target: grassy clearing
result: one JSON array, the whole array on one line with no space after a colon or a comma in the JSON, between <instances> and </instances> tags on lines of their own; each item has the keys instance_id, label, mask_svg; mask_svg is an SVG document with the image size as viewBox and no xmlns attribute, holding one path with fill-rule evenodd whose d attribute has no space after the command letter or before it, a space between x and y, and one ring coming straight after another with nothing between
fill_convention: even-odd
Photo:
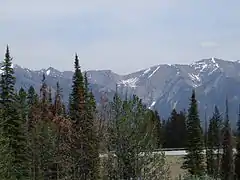
<instances>
[{"instance_id":1,"label":"grassy clearing","mask_svg":"<svg viewBox=\"0 0 240 180\"><path fill-rule=\"evenodd\" d=\"M170 156L166 156L166 160L168 164L169 165L171 178L174 179L180 175L182 174L183 175L186 171L181 168L183 161L183 157L185 156L176 156L168 155Z\"/></svg>"},{"instance_id":2,"label":"grassy clearing","mask_svg":"<svg viewBox=\"0 0 240 180\"><path fill-rule=\"evenodd\" d=\"M187 170L183 170L181 167L184 160L183 157L185 156L177 155L166 155L166 161L169 166L170 173L170 177L174 180L176 178L180 176L178 175L184 175L186 171ZM103 173L104 175L103 169L101 169L101 174ZM101 158L101 163L103 163L103 158Z\"/></svg>"}]
</instances>

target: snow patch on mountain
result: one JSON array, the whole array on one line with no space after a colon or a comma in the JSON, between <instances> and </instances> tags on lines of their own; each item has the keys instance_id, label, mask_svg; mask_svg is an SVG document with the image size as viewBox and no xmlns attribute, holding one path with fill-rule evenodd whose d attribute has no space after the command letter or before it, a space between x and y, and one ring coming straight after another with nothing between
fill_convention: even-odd
<instances>
[{"instance_id":1,"label":"snow patch on mountain","mask_svg":"<svg viewBox=\"0 0 240 180\"><path fill-rule=\"evenodd\" d=\"M151 71L151 68L149 68L145 70L143 74L144 75Z\"/></svg>"},{"instance_id":2,"label":"snow patch on mountain","mask_svg":"<svg viewBox=\"0 0 240 180\"><path fill-rule=\"evenodd\" d=\"M159 65L148 77L149 78L150 78L157 72L160 67Z\"/></svg>"},{"instance_id":3,"label":"snow patch on mountain","mask_svg":"<svg viewBox=\"0 0 240 180\"><path fill-rule=\"evenodd\" d=\"M192 80L193 81L201 82L201 80L199 76L199 75L192 74L188 73L188 74Z\"/></svg>"},{"instance_id":4,"label":"snow patch on mountain","mask_svg":"<svg viewBox=\"0 0 240 180\"><path fill-rule=\"evenodd\" d=\"M212 74L217 70L220 68L220 67L217 61L219 61L215 58L213 57L209 59L203 59L205 60L198 61L192 64L191 63L191 67L195 68L194 69L194 71L199 72L201 74L206 73L204 72L209 73L206 75L210 75Z\"/></svg>"},{"instance_id":5,"label":"snow patch on mountain","mask_svg":"<svg viewBox=\"0 0 240 180\"><path fill-rule=\"evenodd\" d=\"M178 101L175 101L173 105L173 109L177 109L176 108Z\"/></svg>"},{"instance_id":6,"label":"snow patch on mountain","mask_svg":"<svg viewBox=\"0 0 240 180\"><path fill-rule=\"evenodd\" d=\"M208 75L214 74L213 73L217 70L218 70L219 67L214 68L210 73L209 71Z\"/></svg>"},{"instance_id":7,"label":"snow patch on mountain","mask_svg":"<svg viewBox=\"0 0 240 180\"><path fill-rule=\"evenodd\" d=\"M136 77L135 78L131 78L124 80L123 80L119 83L125 86L128 86L132 88L136 88L137 87L136 83L137 83L139 79Z\"/></svg>"},{"instance_id":8,"label":"snow patch on mountain","mask_svg":"<svg viewBox=\"0 0 240 180\"><path fill-rule=\"evenodd\" d=\"M214 56L213 58L212 56L211 61L214 63L216 63Z\"/></svg>"},{"instance_id":9,"label":"snow patch on mountain","mask_svg":"<svg viewBox=\"0 0 240 180\"><path fill-rule=\"evenodd\" d=\"M149 109L152 109L156 103L156 101L153 101L149 107Z\"/></svg>"},{"instance_id":10,"label":"snow patch on mountain","mask_svg":"<svg viewBox=\"0 0 240 180\"><path fill-rule=\"evenodd\" d=\"M49 75L51 71L50 70L49 68L46 72L46 75Z\"/></svg>"}]
</instances>

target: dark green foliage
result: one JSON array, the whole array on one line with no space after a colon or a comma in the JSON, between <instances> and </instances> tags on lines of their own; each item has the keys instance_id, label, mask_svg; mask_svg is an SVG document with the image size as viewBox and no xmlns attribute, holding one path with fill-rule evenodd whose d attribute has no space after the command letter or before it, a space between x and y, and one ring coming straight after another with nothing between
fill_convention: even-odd
<instances>
[{"instance_id":1,"label":"dark green foliage","mask_svg":"<svg viewBox=\"0 0 240 180\"><path fill-rule=\"evenodd\" d=\"M186 143L186 120L185 113L181 111L182 112L178 113L177 112L174 108L169 119L164 123L166 123L164 127L165 129L165 141L163 147L166 148L184 148Z\"/></svg>"},{"instance_id":2,"label":"dark green foliage","mask_svg":"<svg viewBox=\"0 0 240 180\"><path fill-rule=\"evenodd\" d=\"M6 106L14 102L15 100L15 96L14 89L15 81L14 72L12 66L12 59L10 56L10 54L8 46L7 47L5 57L5 58L1 66L1 70L4 72L1 75L1 79L0 83L1 91L0 98L1 96L0 102L3 108L7 108L3 106Z\"/></svg>"},{"instance_id":3,"label":"dark green foliage","mask_svg":"<svg viewBox=\"0 0 240 180\"><path fill-rule=\"evenodd\" d=\"M94 125L94 115L96 110L96 106L95 101L93 95L89 92L88 88L87 77L84 78L80 69L78 56L76 54L75 59L75 71L73 76L73 80L72 91L69 104L70 104L70 116L72 123L72 135L71 152L73 162L72 173L72 180L79 179L98 179L98 167L99 169L98 162L98 144L95 130Z\"/></svg>"},{"instance_id":4,"label":"dark green foliage","mask_svg":"<svg viewBox=\"0 0 240 180\"><path fill-rule=\"evenodd\" d=\"M204 172L204 158L203 151L204 147L203 140L203 135L202 130L200 125L200 121L198 113L197 105L197 101L195 97L195 91L193 91L190 103L190 106L188 110L187 122L186 123L187 131L187 135L186 150L188 154L184 157L185 161L184 160L183 168L187 169L190 174L195 175L202 175Z\"/></svg>"},{"instance_id":5,"label":"dark green foliage","mask_svg":"<svg viewBox=\"0 0 240 180\"><path fill-rule=\"evenodd\" d=\"M69 98L69 108L70 116L73 121L78 124L80 120L83 119L81 114L79 114L83 112L84 98L84 81L83 77L79 64L79 60L77 55L75 55L75 71L73 76L72 85L72 90L71 94Z\"/></svg>"},{"instance_id":6,"label":"dark green foliage","mask_svg":"<svg viewBox=\"0 0 240 180\"><path fill-rule=\"evenodd\" d=\"M162 141L161 143L162 135L162 127L160 117L157 111L150 111L151 115L150 118L151 116L151 120L154 128L153 135L155 137L156 143L155 141L156 147L154 148L159 149L162 147Z\"/></svg>"},{"instance_id":7,"label":"dark green foliage","mask_svg":"<svg viewBox=\"0 0 240 180\"><path fill-rule=\"evenodd\" d=\"M27 96L27 94L23 88L20 88L19 92L18 93L17 98L19 106L18 109L19 107L21 118L24 122L25 121L27 120L28 112Z\"/></svg>"},{"instance_id":8,"label":"dark green foliage","mask_svg":"<svg viewBox=\"0 0 240 180\"><path fill-rule=\"evenodd\" d=\"M34 88L32 87L34 86L30 86L30 87L27 94L27 102L29 106L36 104L38 100L38 96L37 93L36 93Z\"/></svg>"},{"instance_id":9,"label":"dark green foliage","mask_svg":"<svg viewBox=\"0 0 240 180\"><path fill-rule=\"evenodd\" d=\"M12 179L21 180L25 180L29 178L28 173L28 160L26 154L26 150L27 144L26 135L24 130L24 126L25 120L21 115L21 111L17 108L19 104L16 98L16 94L14 92L14 87L15 81L14 72L12 66L12 58L10 57L9 48L7 47L5 58L2 65L1 69L3 72L1 76L0 87L0 107L1 105L0 119L1 123L0 124L0 179L5 180L14 180Z\"/></svg>"},{"instance_id":10,"label":"dark green foliage","mask_svg":"<svg viewBox=\"0 0 240 180\"><path fill-rule=\"evenodd\" d=\"M237 135L236 133L237 137L236 135L237 139L236 150L235 160L234 164L235 162L235 174L236 180L240 180L240 104L239 106L239 113L237 125Z\"/></svg>"},{"instance_id":11,"label":"dark green foliage","mask_svg":"<svg viewBox=\"0 0 240 180\"><path fill-rule=\"evenodd\" d=\"M223 140L222 144L223 152L221 162L221 179L224 180L232 180L233 178L234 171L233 170L233 153L232 138L231 127L229 122L228 109L228 100L226 100L226 114L223 131Z\"/></svg>"},{"instance_id":12,"label":"dark green foliage","mask_svg":"<svg viewBox=\"0 0 240 180\"><path fill-rule=\"evenodd\" d=\"M55 96L54 105L54 115L65 115L65 111L63 102L62 101L62 97L61 93L62 91L60 87L59 82L57 82L57 87Z\"/></svg>"},{"instance_id":13,"label":"dark green foliage","mask_svg":"<svg viewBox=\"0 0 240 180\"><path fill-rule=\"evenodd\" d=\"M52 103L52 88L50 86L49 89L48 96L49 94L48 100L51 105Z\"/></svg>"},{"instance_id":14,"label":"dark green foliage","mask_svg":"<svg viewBox=\"0 0 240 180\"><path fill-rule=\"evenodd\" d=\"M219 177L220 156L221 140L221 126L222 122L221 120L221 116L217 107L215 105L215 110L211 119L210 119L208 131L207 136L207 171L208 175L215 178Z\"/></svg>"},{"instance_id":15,"label":"dark green foliage","mask_svg":"<svg viewBox=\"0 0 240 180\"><path fill-rule=\"evenodd\" d=\"M87 73L85 73L84 76L84 80L85 90L84 88L85 94L85 105L86 121L86 126L88 126L87 135L88 139L87 141L89 145L90 148L86 152L89 159L90 178L93 179L99 179L99 150L98 152L99 146L99 141L97 135L96 126L94 125L94 121L96 117L96 102L92 92L91 91L90 92L88 87L89 85L87 77Z\"/></svg>"}]
</instances>

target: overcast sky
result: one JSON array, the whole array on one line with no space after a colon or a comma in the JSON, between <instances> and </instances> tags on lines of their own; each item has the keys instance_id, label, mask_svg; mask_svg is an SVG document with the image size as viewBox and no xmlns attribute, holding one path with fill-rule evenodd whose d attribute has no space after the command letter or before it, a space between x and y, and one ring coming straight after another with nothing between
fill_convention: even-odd
<instances>
[{"instance_id":1,"label":"overcast sky","mask_svg":"<svg viewBox=\"0 0 240 180\"><path fill-rule=\"evenodd\" d=\"M72 70L75 51L79 54L81 64L84 70L97 69L110 69L118 73L123 74L155 65L163 63L188 63L205 58L212 57L216 57L231 60L236 60L240 59L240 0L184 0L0 0L0 54L3 59L6 45L9 44L14 63L33 69L39 69L51 66L60 70Z\"/></svg>"}]
</instances>

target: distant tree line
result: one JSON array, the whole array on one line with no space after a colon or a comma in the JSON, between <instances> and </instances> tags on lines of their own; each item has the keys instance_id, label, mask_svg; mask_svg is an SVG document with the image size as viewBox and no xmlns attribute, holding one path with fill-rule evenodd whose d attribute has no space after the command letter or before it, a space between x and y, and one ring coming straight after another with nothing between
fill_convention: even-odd
<instances>
[{"instance_id":1,"label":"distant tree line","mask_svg":"<svg viewBox=\"0 0 240 180\"><path fill-rule=\"evenodd\" d=\"M162 120L157 112L147 108L139 97L135 95L120 98L117 87L113 100L109 100L103 97L98 108L88 82L87 74L82 72L77 54L74 61L74 72L68 106L63 105L60 82L56 82L56 88L49 87L46 82L46 78L43 73L41 89L37 90L32 87L26 90L22 88L18 91L14 90L15 80L14 72L8 46L1 67L2 72L0 82L0 179L5 180L111 180L128 180L133 179L154 180L163 180L170 179L169 167L166 161L162 148L185 148L187 152L182 168L186 169L192 177L201 177L207 175L214 179L231 180L240 179L240 114L236 134L236 154L233 153L232 132L228 115L228 104L227 99L225 117L221 116L216 106L209 123L208 130L203 133L194 90L190 99L189 107L187 112L183 111L177 112L174 108L168 120ZM155 154L156 150L161 151Z\"/></svg>"}]
</instances>

